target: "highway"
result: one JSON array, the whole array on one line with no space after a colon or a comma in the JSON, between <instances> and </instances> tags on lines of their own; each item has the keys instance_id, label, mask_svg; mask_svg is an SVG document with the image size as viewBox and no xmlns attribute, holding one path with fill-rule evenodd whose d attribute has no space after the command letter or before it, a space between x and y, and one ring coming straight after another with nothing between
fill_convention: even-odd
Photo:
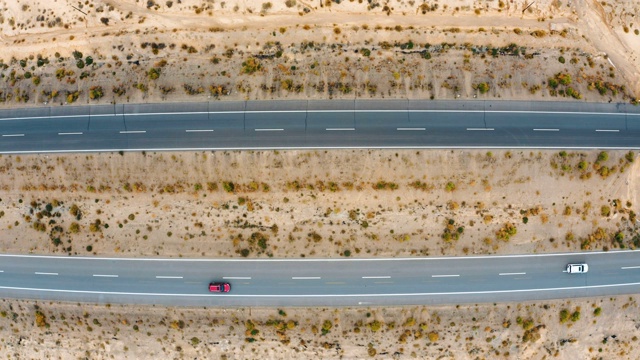
<instances>
[{"instance_id":1,"label":"highway","mask_svg":"<svg viewBox=\"0 0 640 360\"><path fill-rule=\"evenodd\" d=\"M0 297L103 303L128 303L191 306L371 306L425 304L448 304L517 301L638 293L640 289L640 257L638 251L616 251L531 255L464 257L365 259L211 259L100 258L52 256L0 255ZM229 281L232 287L231 293L223 294L209 293L207 286L210 281ZM564 272L567 263L589 263L588 274L569 274Z\"/></svg>"},{"instance_id":2,"label":"highway","mask_svg":"<svg viewBox=\"0 0 640 360\"><path fill-rule=\"evenodd\" d=\"M577 148L640 149L640 107L630 105L576 102L463 101L399 100L329 100L301 101L221 101L196 103L126 104L79 106L63 106L0 110L0 153L35 153L117 151L293 149L349 148Z\"/></svg>"}]
</instances>

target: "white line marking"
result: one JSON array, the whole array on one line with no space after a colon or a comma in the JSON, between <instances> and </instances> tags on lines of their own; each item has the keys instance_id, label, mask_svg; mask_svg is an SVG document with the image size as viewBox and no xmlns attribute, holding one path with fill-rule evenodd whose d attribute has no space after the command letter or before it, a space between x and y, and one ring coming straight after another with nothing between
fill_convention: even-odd
<instances>
[{"instance_id":1,"label":"white line marking","mask_svg":"<svg viewBox=\"0 0 640 360\"><path fill-rule=\"evenodd\" d=\"M321 277L292 277L293 280L310 280L321 279Z\"/></svg>"},{"instance_id":2,"label":"white line marking","mask_svg":"<svg viewBox=\"0 0 640 360\"><path fill-rule=\"evenodd\" d=\"M156 276L157 279L181 279L184 277L180 276Z\"/></svg>"},{"instance_id":3,"label":"white line marking","mask_svg":"<svg viewBox=\"0 0 640 360\"><path fill-rule=\"evenodd\" d=\"M618 132L621 130L615 129L597 129L594 131L599 132Z\"/></svg>"},{"instance_id":4,"label":"white line marking","mask_svg":"<svg viewBox=\"0 0 640 360\"><path fill-rule=\"evenodd\" d=\"M352 110L286 110L264 111L227 111L195 112L143 113L102 114L68 115L46 116L22 117L6 118L0 119L0 121L49 119L70 118L105 117L147 116L170 115L187 115L210 114L251 114L284 113L495 113L518 114L540 114L563 115L580 115L613 116L640 116L640 113L629 113L619 112L615 113L605 112L585 112L551 111L528 111L506 110Z\"/></svg>"},{"instance_id":5,"label":"white line marking","mask_svg":"<svg viewBox=\"0 0 640 360\"><path fill-rule=\"evenodd\" d=\"M640 268L640 266L629 266L625 267L621 267L621 269L636 269Z\"/></svg>"},{"instance_id":6,"label":"white line marking","mask_svg":"<svg viewBox=\"0 0 640 360\"><path fill-rule=\"evenodd\" d=\"M426 128L397 128L398 131L422 131L426 130Z\"/></svg>"},{"instance_id":7,"label":"white line marking","mask_svg":"<svg viewBox=\"0 0 640 360\"><path fill-rule=\"evenodd\" d=\"M259 129L253 129L256 131L282 131L285 130L281 128L279 129L266 128L266 129L261 128Z\"/></svg>"},{"instance_id":8,"label":"white line marking","mask_svg":"<svg viewBox=\"0 0 640 360\"><path fill-rule=\"evenodd\" d=\"M23 134L6 134L1 136L5 137L22 137L25 135Z\"/></svg>"},{"instance_id":9,"label":"white line marking","mask_svg":"<svg viewBox=\"0 0 640 360\"><path fill-rule=\"evenodd\" d=\"M35 272L36 275L58 275L58 273L53 273L39 272Z\"/></svg>"},{"instance_id":10,"label":"white line marking","mask_svg":"<svg viewBox=\"0 0 640 360\"><path fill-rule=\"evenodd\" d=\"M364 276L361 278L366 279L388 279L392 277L388 276Z\"/></svg>"},{"instance_id":11,"label":"white line marking","mask_svg":"<svg viewBox=\"0 0 640 360\"><path fill-rule=\"evenodd\" d=\"M201 130L196 129L192 130L185 130L185 132L214 132L214 130L212 129L205 129Z\"/></svg>"},{"instance_id":12,"label":"white line marking","mask_svg":"<svg viewBox=\"0 0 640 360\"><path fill-rule=\"evenodd\" d=\"M343 258L323 259L319 258L295 259L208 259L195 258L193 259L181 258L119 258L80 256L75 256L71 257L67 256L39 255L7 254L0 254L0 257L44 259L68 260L72 261L77 260L97 260L120 261L148 261L203 262L310 262L353 262L398 261L418 261L467 260L490 259L523 258L549 257L568 256L581 256L590 255L616 256L626 253L635 253L640 254L640 250L618 250L614 251L590 251L562 253L534 254L497 255L454 257L420 257L398 258L353 258L347 259Z\"/></svg>"},{"instance_id":13,"label":"white line marking","mask_svg":"<svg viewBox=\"0 0 640 360\"><path fill-rule=\"evenodd\" d=\"M0 270L0 273L4 273L4 271L2 270Z\"/></svg>"},{"instance_id":14,"label":"white line marking","mask_svg":"<svg viewBox=\"0 0 640 360\"><path fill-rule=\"evenodd\" d=\"M326 128L326 131L355 131L355 128Z\"/></svg>"},{"instance_id":15,"label":"white line marking","mask_svg":"<svg viewBox=\"0 0 640 360\"><path fill-rule=\"evenodd\" d=\"M520 272L518 273L499 273L500 276L517 275L526 275L526 273L524 272Z\"/></svg>"},{"instance_id":16,"label":"white line marking","mask_svg":"<svg viewBox=\"0 0 640 360\"><path fill-rule=\"evenodd\" d=\"M560 129L543 128L534 128L533 131L559 131Z\"/></svg>"},{"instance_id":17,"label":"white line marking","mask_svg":"<svg viewBox=\"0 0 640 360\"><path fill-rule=\"evenodd\" d=\"M251 277L223 277L223 279L227 279L231 280L235 279L240 280L251 280Z\"/></svg>"},{"instance_id":18,"label":"white line marking","mask_svg":"<svg viewBox=\"0 0 640 360\"><path fill-rule=\"evenodd\" d=\"M64 133L64 132L62 133L58 133L58 135L83 135L83 132L68 132Z\"/></svg>"},{"instance_id":19,"label":"white line marking","mask_svg":"<svg viewBox=\"0 0 640 360\"><path fill-rule=\"evenodd\" d=\"M146 133L146 131L119 131L120 134L133 134L142 133Z\"/></svg>"},{"instance_id":20,"label":"white line marking","mask_svg":"<svg viewBox=\"0 0 640 360\"><path fill-rule=\"evenodd\" d=\"M93 277L105 277L116 278L119 276L117 275L109 275L97 274L93 274Z\"/></svg>"},{"instance_id":21,"label":"white line marking","mask_svg":"<svg viewBox=\"0 0 640 360\"><path fill-rule=\"evenodd\" d=\"M328 294L292 295L283 294L261 295L251 295L225 294L225 297L250 298L319 298L342 297L387 297L410 296L438 296L461 295L476 295L489 294L512 293L540 292L543 291L556 291L577 290L618 287L635 286L640 286L640 281L633 283L625 283L579 286L560 288L544 288L526 289L504 290L470 291L429 293L393 293L371 294ZM0 289L42 292L74 293L85 294L113 295L152 296L200 297L209 297L218 295L202 294L187 294L147 293L123 292L112 292L81 290L47 289L0 286Z\"/></svg>"},{"instance_id":22,"label":"white line marking","mask_svg":"<svg viewBox=\"0 0 640 360\"><path fill-rule=\"evenodd\" d=\"M468 128L465 130L470 131L492 131L495 129L493 128Z\"/></svg>"},{"instance_id":23,"label":"white line marking","mask_svg":"<svg viewBox=\"0 0 640 360\"><path fill-rule=\"evenodd\" d=\"M432 278L449 277L459 277L460 275L451 274L449 275L432 275Z\"/></svg>"}]
</instances>

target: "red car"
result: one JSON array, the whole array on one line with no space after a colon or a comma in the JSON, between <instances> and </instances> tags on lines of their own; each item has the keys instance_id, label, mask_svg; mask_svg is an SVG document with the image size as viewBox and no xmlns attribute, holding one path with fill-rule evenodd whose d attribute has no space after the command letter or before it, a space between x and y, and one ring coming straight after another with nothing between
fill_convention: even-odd
<instances>
[{"instance_id":1,"label":"red car","mask_svg":"<svg viewBox=\"0 0 640 360\"><path fill-rule=\"evenodd\" d=\"M229 283L223 282L213 282L209 284L209 291L211 292L226 293L230 291L231 287Z\"/></svg>"}]
</instances>

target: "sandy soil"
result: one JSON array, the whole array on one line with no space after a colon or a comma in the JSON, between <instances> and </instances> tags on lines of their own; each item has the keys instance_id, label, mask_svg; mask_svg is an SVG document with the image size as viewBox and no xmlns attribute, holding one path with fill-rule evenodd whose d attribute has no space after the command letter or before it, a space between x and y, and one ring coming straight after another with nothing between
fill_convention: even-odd
<instances>
[{"instance_id":1,"label":"sandy soil","mask_svg":"<svg viewBox=\"0 0 640 360\"><path fill-rule=\"evenodd\" d=\"M636 343L640 334L638 318L638 296L506 304L488 304L468 306L338 309L309 309L303 308L281 309L171 309L151 307L111 305L99 306L7 300L0 302L0 351L9 358L68 359L88 358L143 359L175 358L240 359L252 358L271 359L413 359L555 359L564 360L602 358L637 359L640 355Z\"/></svg>"},{"instance_id":2,"label":"sandy soil","mask_svg":"<svg viewBox=\"0 0 640 360\"><path fill-rule=\"evenodd\" d=\"M191 257L287 257L390 256L530 253L638 247L638 163L633 152L472 151L352 150L347 151L304 151L93 154L89 155L0 156L0 168L2 252L15 253Z\"/></svg>"},{"instance_id":3,"label":"sandy soil","mask_svg":"<svg viewBox=\"0 0 640 360\"><path fill-rule=\"evenodd\" d=\"M619 0L608 3L551 0L482 2L469 0L426 3L411 1L351 1L333 2L277 1L260 3L240 0L199 2L190 0L161 2L89 1L82 4L66 0L56 3L0 0L0 42L4 50L0 57L0 107L10 107L43 104L178 101L213 99L350 98L482 98L608 101L634 101L640 91L639 58L640 39L632 15L638 13L638 3ZM559 76L570 81L554 85Z\"/></svg>"}]
</instances>

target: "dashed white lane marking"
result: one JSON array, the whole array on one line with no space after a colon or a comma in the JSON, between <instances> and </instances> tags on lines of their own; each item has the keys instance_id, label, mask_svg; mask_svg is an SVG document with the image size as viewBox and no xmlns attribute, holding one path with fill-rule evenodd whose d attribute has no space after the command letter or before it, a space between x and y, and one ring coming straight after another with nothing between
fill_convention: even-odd
<instances>
[{"instance_id":1,"label":"dashed white lane marking","mask_svg":"<svg viewBox=\"0 0 640 360\"><path fill-rule=\"evenodd\" d=\"M212 129L195 129L191 130L186 130L184 131L188 133L191 132L214 132L214 130Z\"/></svg>"},{"instance_id":2,"label":"dashed white lane marking","mask_svg":"<svg viewBox=\"0 0 640 360\"><path fill-rule=\"evenodd\" d=\"M355 131L355 128L326 128L326 131Z\"/></svg>"},{"instance_id":3,"label":"dashed white lane marking","mask_svg":"<svg viewBox=\"0 0 640 360\"><path fill-rule=\"evenodd\" d=\"M526 275L526 273L524 272L519 272L517 273L499 273L500 276L517 275Z\"/></svg>"},{"instance_id":4,"label":"dashed white lane marking","mask_svg":"<svg viewBox=\"0 0 640 360\"><path fill-rule=\"evenodd\" d=\"M57 134L59 135L83 135L83 132L61 132L59 133Z\"/></svg>"},{"instance_id":5,"label":"dashed white lane marking","mask_svg":"<svg viewBox=\"0 0 640 360\"><path fill-rule=\"evenodd\" d=\"M293 280L314 280L321 279L321 277L292 277Z\"/></svg>"},{"instance_id":6,"label":"dashed white lane marking","mask_svg":"<svg viewBox=\"0 0 640 360\"><path fill-rule=\"evenodd\" d=\"M1 270L0 269L0 273L3 273L5 271Z\"/></svg>"},{"instance_id":7,"label":"dashed white lane marking","mask_svg":"<svg viewBox=\"0 0 640 360\"><path fill-rule=\"evenodd\" d=\"M426 130L426 128L397 128L398 131L422 131Z\"/></svg>"},{"instance_id":8,"label":"dashed white lane marking","mask_svg":"<svg viewBox=\"0 0 640 360\"><path fill-rule=\"evenodd\" d=\"M250 277L223 277L223 279L234 280L249 280L252 278Z\"/></svg>"},{"instance_id":9,"label":"dashed white lane marking","mask_svg":"<svg viewBox=\"0 0 640 360\"><path fill-rule=\"evenodd\" d=\"M120 134L131 134L146 133L146 131L141 130L139 131L119 131Z\"/></svg>"},{"instance_id":10,"label":"dashed white lane marking","mask_svg":"<svg viewBox=\"0 0 640 360\"><path fill-rule=\"evenodd\" d=\"M22 137L25 135L23 134L6 134L1 136L5 137Z\"/></svg>"},{"instance_id":11,"label":"dashed white lane marking","mask_svg":"<svg viewBox=\"0 0 640 360\"><path fill-rule=\"evenodd\" d=\"M615 129L597 129L594 131L599 132L618 132L621 130Z\"/></svg>"},{"instance_id":12,"label":"dashed white lane marking","mask_svg":"<svg viewBox=\"0 0 640 360\"><path fill-rule=\"evenodd\" d=\"M101 274L93 274L93 277L103 277L116 278L119 276L117 275Z\"/></svg>"},{"instance_id":13,"label":"dashed white lane marking","mask_svg":"<svg viewBox=\"0 0 640 360\"><path fill-rule=\"evenodd\" d=\"M54 273L40 272L35 272L36 275L58 275L58 273Z\"/></svg>"},{"instance_id":14,"label":"dashed white lane marking","mask_svg":"<svg viewBox=\"0 0 640 360\"><path fill-rule=\"evenodd\" d=\"M366 279L388 279L392 277L388 276L364 276L361 278Z\"/></svg>"},{"instance_id":15,"label":"dashed white lane marking","mask_svg":"<svg viewBox=\"0 0 640 360\"><path fill-rule=\"evenodd\" d=\"M494 128L468 128L465 130L470 131L494 131Z\"/></svg>"},{"instance_id":16,"label":"dashed white lane marking","mask_svg":"<svg viewBox=\"0 0 640 360\"><path fill-rule=\"evenodd\" d=\"M449 275L432 275L433 278L448 277L458 277L461 275L451 274Z\"/></svg>"},{"instance_id":17,"label":"dashed white lane marking","mask_svg":"<svg viewBox=\"0 0 640 360\"><path fill-rule=\"evenodd\" d=\"M625 270L626 269L636 269L640 268L640 266L629 266L625 267L621 267L621 269Z\"/></svg>"},{"instance_id":18,"label":"dashed white lane marking","mask_svg":"<svg viewBox=\"0 0 640 360\"><path fill-rule=\"evenodd\" d=\"M560 130L561 129L553 128L554 129L550 128L534 128L533 131L556 131L556 132Z\"/></svg>"},{"instance_id":19,"label":"dashed white lane marking","mask_svg":"<svg viewBox=\"0 0 640 360\"><path fill-rule=\"evenodd\" d=\"M180 276L156 276L157 279L181 279L184 277Z\"/></svg>"},{"instance_id":20,"label":"dashed white lane marking","mask_svg":"<svg viewBox=\"0 0 640 360\"><path fill-rule=\"evenodd\" d=\"M273 128L258 128L253 130L258 131L284 131L284 129L282 128L277 128L279 129Z\"/></svg>"}]
</instances>

